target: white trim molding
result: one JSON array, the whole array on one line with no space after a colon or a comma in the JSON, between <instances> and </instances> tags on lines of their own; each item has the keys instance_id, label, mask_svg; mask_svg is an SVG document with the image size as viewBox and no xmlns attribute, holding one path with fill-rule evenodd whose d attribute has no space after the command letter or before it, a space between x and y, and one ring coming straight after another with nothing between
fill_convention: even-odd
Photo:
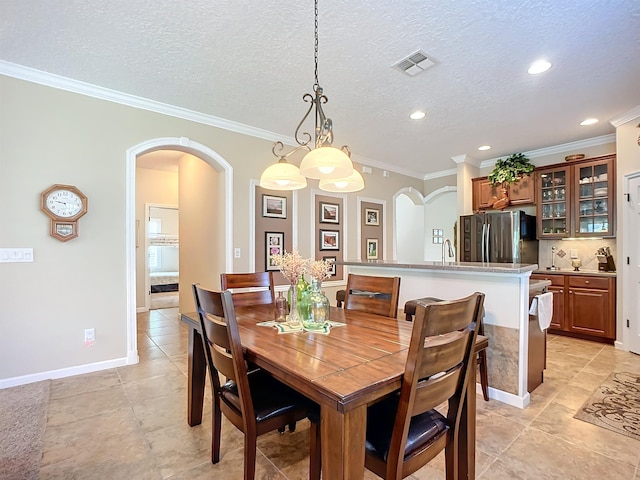
<instances>
[{"instance_id":1,"label":"white trim molding","mask_svg":"<svg viewBox=\"0 0 640 480\"><path fill-rule=\"evenodd\" d=\"M127 349L127 360L128 364L138 363L137 342L136 287L136 228L135 219L136 197L136 160L139 155L163 149L171 149L181 151L196 156L211 165L216 171L224 173L225 197L224 215L225 237L225 271L232 271L233 265L233 168L222 156L210 148L185 137L165 137L144 141L126 150L126 199L125 222L126 256Z\"/></svg>"}]
</instances>

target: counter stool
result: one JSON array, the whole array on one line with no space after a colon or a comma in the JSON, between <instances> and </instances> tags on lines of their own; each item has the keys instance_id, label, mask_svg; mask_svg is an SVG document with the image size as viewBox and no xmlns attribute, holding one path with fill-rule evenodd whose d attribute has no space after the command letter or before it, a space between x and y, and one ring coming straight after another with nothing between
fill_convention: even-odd
<instances>
[{"instance_id":1,"label":"counter stool","mask_svg":"<svg viewBox=\"0 0 640 480\"><path fill-rule=\"evenodd\" d=\"M486 354L486 349L482 348L478 353L477 363L480 371L480 379L484 400L489 402L488 387L488 374ZM420 301L425 303L442 301L442 299L431 297L424 297L418 299L410 300L405 303L404 308L405 317L407 321L413 321L413 317L416 312L417 303ZM484 329L483 322L481 321L478 332L478 336L484 336ZM482 316L484 318L484 310Z\"/></svg>"},{"instance_id":2,"label":"counter stool","mask_svg":"<svg viewBox=\"0 0 640 480\"><path fill-rule=\"evenodd\" d=\"M336 304L338 308L342 308L343 303L345 299L346 294L346 290L338 290L336 293ZM415 311L415 306L414 308L414 313Z\"/></svg>"}]
</instances>

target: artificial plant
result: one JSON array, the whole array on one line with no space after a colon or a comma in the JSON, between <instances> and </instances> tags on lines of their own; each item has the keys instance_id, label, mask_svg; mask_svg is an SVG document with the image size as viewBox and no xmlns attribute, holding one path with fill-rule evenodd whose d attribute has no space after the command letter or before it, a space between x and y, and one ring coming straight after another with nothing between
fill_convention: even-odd
<instances>
[{"instance_id":1,"label":"artificial plant","mask_svg":"<svg viewBox=\"0 0 640 480\"><path fill-rule=\"evenodd\" d=\"M493 170L488 176L488 179L492 186L500 184L504 187L507 185L517 181L524 175L530 175L534 171L534 166L524 154L520 153L515 153L504 159L498 159Z\"/></svg>"}]
</instances>

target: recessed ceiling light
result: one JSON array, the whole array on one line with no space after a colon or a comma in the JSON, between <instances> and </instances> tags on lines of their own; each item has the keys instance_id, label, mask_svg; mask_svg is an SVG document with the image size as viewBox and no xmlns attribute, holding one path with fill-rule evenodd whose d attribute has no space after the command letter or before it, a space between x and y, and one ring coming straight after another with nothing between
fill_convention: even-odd
<instances>
[{"instance_id":1,"label":"recessed ceiling light","mask_svg":"<svg viewBox=\"0 0 640 480\"><path fill-rule=\"evenodd\" d=\"M580 123L580 125L585 126L592 125L597 123L600 121L596 118L587 118Z\"/></svg>"},{"instance_id":2,"label":"recessed ceiling light","mask_svg":"<svg viewBox=\"0 0 640 480\"><path fill-rule=\"evenodd\" d=\"M491 146L489 145L485 145L478 147L478 150L483 151L485 151L491 149Z\"/></svg>"},{"instance_id":3,"label":"recessed ceiling light","mask_svg":"<svg viewBox=\"0 0 640 480\"><path fill-rule=\"evenodd\" d=\"M416 120L422 119L427 115L423 112L418 110L419 111L412 112L410 116L411 119Z\"/></svg>"},{"instance_id":4,"label":"recessed ceiling light","mask_svg":"<svg viewBox=\"0 0 640 480\"><path fill-rule=\"evenodd\" d=\"M531 65L528 70L528 73L534 75L542 73L546 71L551 68L551 63L545 60L538 60Z\"/></svg>"}]
</instances>

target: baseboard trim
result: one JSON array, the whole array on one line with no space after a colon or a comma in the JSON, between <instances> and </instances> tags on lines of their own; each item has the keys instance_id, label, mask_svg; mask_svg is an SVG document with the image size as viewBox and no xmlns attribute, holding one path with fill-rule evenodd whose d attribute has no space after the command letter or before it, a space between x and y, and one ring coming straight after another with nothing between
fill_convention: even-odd
<instances>
[{"instance_id":1,"label":"baseboard trim","mask_svg":"<svg viewBox=\"0 0 640 480\"><path fill-rule=\"evenodd\" d=\"M491 387L488 388L489 398L490 398L513 406L522 409L529 405L530 401L530 395L528 392L522 397ZM482 387L480 383L476 383L476 392L482 396Z\"/></svg>"},{"instance_id":2,"label":"baseboard trim","mask_svg":"<svg viewBox=\"0 0 640 480\"><path fill-rule=\"evenodd\" d=\"M0 389L26 384L49 379L55 379L62 378L109 369L112 368L125 366L132 363L125 357L111 360L82 365L60 369L4 379L0 380Z\"/></svg>"}]
</instances>

